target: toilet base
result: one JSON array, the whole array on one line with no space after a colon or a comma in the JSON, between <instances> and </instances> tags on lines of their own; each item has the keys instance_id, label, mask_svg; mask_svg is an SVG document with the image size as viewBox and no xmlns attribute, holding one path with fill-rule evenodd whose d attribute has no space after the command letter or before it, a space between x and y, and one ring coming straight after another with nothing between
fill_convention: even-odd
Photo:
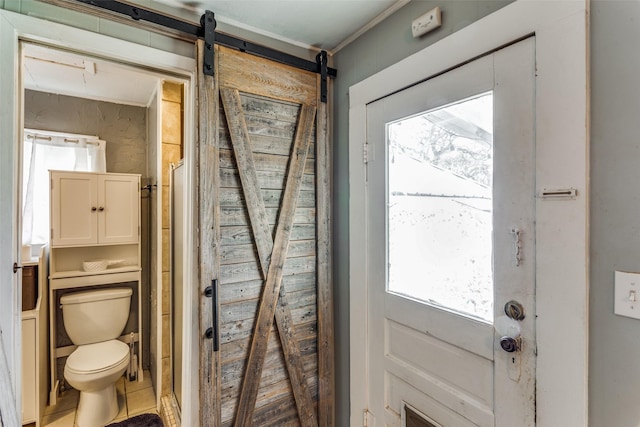
<instances>
[{"instance_id":1,"label":"toilet base","mask_svg":"<svg viewBox=\"0 0 640 427\"><path fill-rule=\"evenodd\" d=\"M76 420L77 427L97 427L102 426L113 420L117 415L119 411L115 383L103 389L95 391L81 391L80 394Z\"/></svg>"}]
</instances>

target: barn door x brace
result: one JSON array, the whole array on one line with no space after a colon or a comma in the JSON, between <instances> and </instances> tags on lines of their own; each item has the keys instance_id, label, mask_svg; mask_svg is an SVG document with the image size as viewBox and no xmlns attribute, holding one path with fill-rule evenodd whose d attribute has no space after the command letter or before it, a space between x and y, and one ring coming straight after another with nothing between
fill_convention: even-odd
<instances>
[{"instance_id":1,"label":"barn door x brace","mask_svg":"<svg viewBox=\"0 0 640 427\"><path fill-rule=\"evenodd\" d=\"M202 16L199 25L126 3L115 0L110 1L96 0L75 0L79 2L115 13L128 16L137 21L145 21L157 25L170 28L193 38L203 38L205 43L205 52L202 66L204 75L214 75L214 52L213 45L217 44L298 68L304 70L320 74L321 78L321 102L327 103L327 78L334 78L337 74L336 69L328 67L327 62L328 58L327 52L323 50L317 54L315 62L304 59L273 49L224 34L215 31L216 25L214 13L207 10Z\"/></svg>"}]
</instances>

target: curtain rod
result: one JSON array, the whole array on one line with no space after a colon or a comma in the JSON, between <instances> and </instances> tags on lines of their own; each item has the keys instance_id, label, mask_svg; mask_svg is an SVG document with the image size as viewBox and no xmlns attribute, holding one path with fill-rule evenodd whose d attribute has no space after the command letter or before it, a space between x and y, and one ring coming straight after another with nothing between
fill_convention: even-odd
<instances>
[{"instance_id":1,"label":"curtain rod","mask_svg":"<svg viewBox=\"0 0 640 427\"><path fill-rule=\"evenodd\" d=\"M55 132L41 131L29 129L24 129L24 137L27 139L32 139L34 143L37 141L46 141L52 143L58 143L78 144L83 143L89 145L100 146L101 142L105 142L96 136L82 135L63 132Z\"/></svg>"}]
</instances>

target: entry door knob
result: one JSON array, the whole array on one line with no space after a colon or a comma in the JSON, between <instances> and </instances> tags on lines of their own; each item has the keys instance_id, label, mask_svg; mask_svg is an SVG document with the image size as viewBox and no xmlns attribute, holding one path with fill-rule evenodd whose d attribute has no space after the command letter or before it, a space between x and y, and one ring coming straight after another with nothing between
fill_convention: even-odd
<instances>
[{"instance_id":1,"label":"entry door knob","mask_svg":"<svg viewBox=\"0 0 640 427\"><path fill-rule=\"evenodd\" d=\"M520 347L521 340L520 336L521 330L521 323L507 316L500 316L494 321L494 326L497 336L500 336L500 345L503 350L510 353L518 351Z\"/></svg>"},{"instance_id":2,"label":"entry door knob","mask_svg":"<svg viewBox=\"0 0 640 427\"><path fill-rule=\"evenodd\" d=\"M519 339L507 336L505 336L500 339L500 344L503 350L510 353L515 352L519 350Z\"/></svg>"}]
</instances>

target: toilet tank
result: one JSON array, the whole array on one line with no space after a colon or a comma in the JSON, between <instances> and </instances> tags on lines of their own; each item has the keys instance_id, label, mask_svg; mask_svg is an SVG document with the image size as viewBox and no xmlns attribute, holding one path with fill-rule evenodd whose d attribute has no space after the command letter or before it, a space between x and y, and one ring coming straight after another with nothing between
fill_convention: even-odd
<instances>
[{"instance_id":1,"label":"toilet tank","mask_svg":"<svg viewBox=\"0 0 640 427\"><path fill-rule=\"evenodd\" d=\"M60 298L65 330L74 344L81 345L106 341L119 337L126 325L128 319L132 292L131 288L113 288L109 289L86 291L66 294Z\"/></svg>"}]
</instances>

